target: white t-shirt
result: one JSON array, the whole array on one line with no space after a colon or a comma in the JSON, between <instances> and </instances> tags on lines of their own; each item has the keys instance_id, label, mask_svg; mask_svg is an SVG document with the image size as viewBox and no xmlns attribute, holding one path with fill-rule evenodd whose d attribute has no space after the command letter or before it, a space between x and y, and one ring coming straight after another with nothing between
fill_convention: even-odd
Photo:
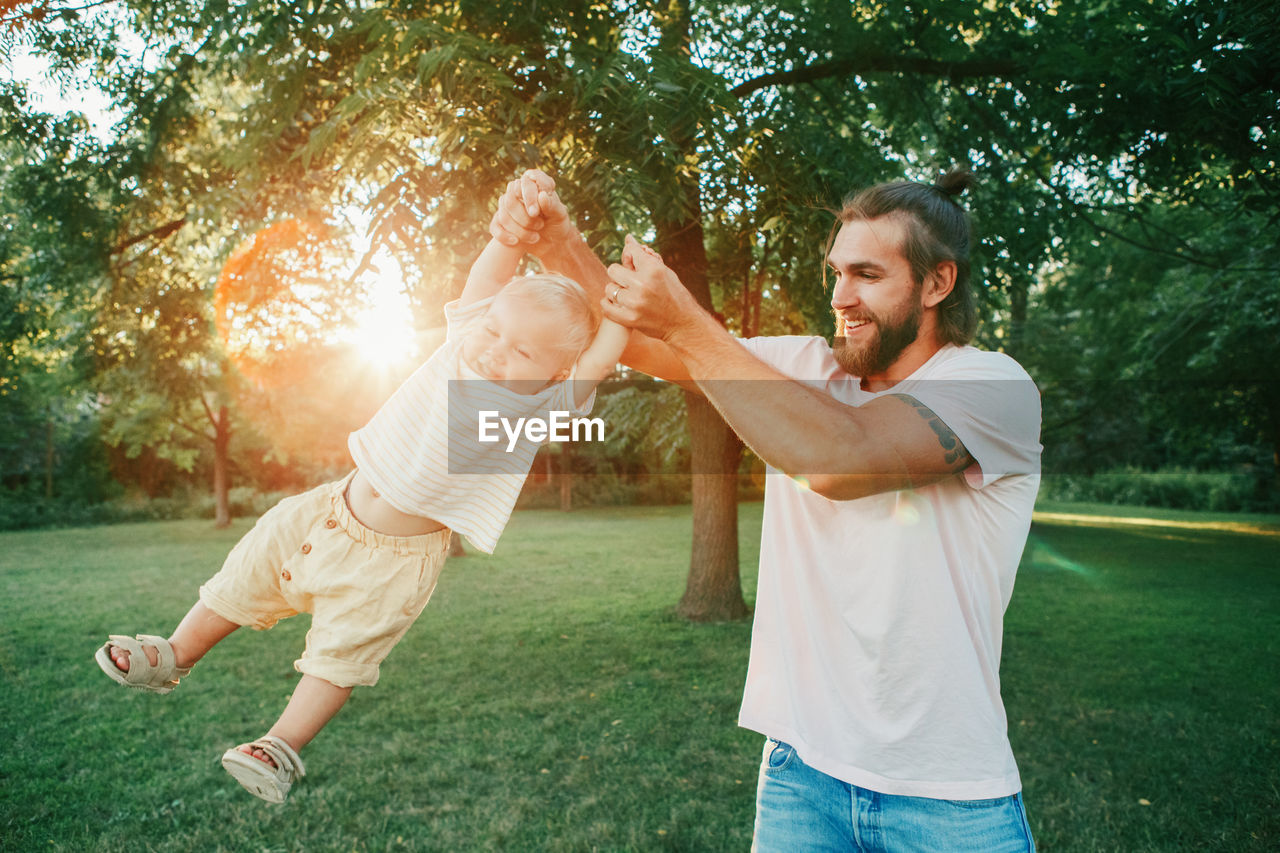
<instances>
[{"instance_id":1,"label":"white t-shirt","mask_svg":"<svg viewBox=\"0 0 1280 853\"><path fill-rule=\"evenodd\" d=\"M566 412L570 417L589 413L595 401L594 391L580 408L574 405L573 379L556 382L535 394L520 394L477 376L461 360L461 342L472 325L486 314L491 297L461 308L456 300L445 306L447 329L445 343L395 391L364 428L350 434L348 444L352 458L380 495L401 512L439 521L467 538L480 551L492 553L512 511L541 442L530 441L522 434L512 447L498 418L505 418L513 429L521 418L541 418L549 421L551 412ZM480 442L481 412L487 412L485 434L497 441Z\"/></svg>"},{"instance_id":2,"label":"white t-shirt","mask_svg":"<svg viewBox=\"0 0 1280 853\"><path fill-rule=\"evenodd\" d=\"M1034 384L1013 358L968 347L946 346L910 377L882 394L908 394L930 408L962 441L977 463L965 472L929 486L846 501L830 501L772 469L767 477L758 587L750 659L739 724L791 744L806 763L836 778L882 793L949 799L981 799L1011 795L1022 788L1009 742L999 680L1003 617L1030 524L1040 471L1040 399ZM816 386L848 405L862 405L880 394L866 392L837 363L823 338L783 337L744 340L750 352L786 375Z\"/></svg>"}]
</instances>

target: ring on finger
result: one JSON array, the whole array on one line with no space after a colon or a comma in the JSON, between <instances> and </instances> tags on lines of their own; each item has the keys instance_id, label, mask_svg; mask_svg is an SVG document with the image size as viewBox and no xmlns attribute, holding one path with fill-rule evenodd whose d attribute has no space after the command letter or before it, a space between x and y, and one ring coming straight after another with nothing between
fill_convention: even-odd
<instances>
[{"instance_id":1,"label":"ring on finger","mask_svg":"<svg viewBox=\"0 0 1280 853\"><path fill-rule=\"evenodd\" d=\"M619 294L621 290L620 286L614 283L614 288L612 292L609 297L609 300L615 304L617 304Z\"/></svg>"}]
</instances>

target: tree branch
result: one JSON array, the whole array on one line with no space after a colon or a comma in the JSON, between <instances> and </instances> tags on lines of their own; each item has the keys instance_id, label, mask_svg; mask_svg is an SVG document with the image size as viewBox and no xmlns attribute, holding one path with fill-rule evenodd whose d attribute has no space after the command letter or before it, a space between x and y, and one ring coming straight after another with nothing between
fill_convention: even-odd
<instances>
[{"instance_id":1,"label":"tree branch","mask_svg":"<svg viewBox=\"0 0 1280 853\"><path fill-rule=\"evenodd\" d=\"M898 56L863 53L856 57L822 62L785 71L765 74L735 86L730 92L741 99L761 89L773 86L795 85L840 76L885 72L904 72L948 79L952 81L967 78L1009 77L1026 70L1027 65L1013 60L999 59L975 59L951 62L923 57Z\"/></svg>"},{"instance_id":2,"label":"tree branch","mask_svg":"<svg viewBox=\"0 0 1280 853\"><path fill-rule=\"evenodd\" d=\"M129 247L145 240L153 238L159 240L163 240L181 228L187 221L186 217L182 217L139 235L128 238L111 249L110 254L119 254Z\"/></svg>"},{"instance_id":3,"label":"tree branch","mask_svg":"<svg viewBox=\"0 0 1280 853\"><path fill-rule=\"evenodd\" d=\"M194 435L207 440L211 442L215 440L215 436L212 436L205 432L186 423L181 420L175 419L174 423Z\"/></svg>"},{"instance_id":4,"label":"tree branch","mask_svg":"<svg viewBox=\"0 0 1280 853\"><path fill-rule=\"evenodd\" d=\"M1094 214L1100 211L1105 213L1108 209L1074 200L1066 189L1057 184L1034 163L1032 158L1015 143L1011 142L1006 146L1010 152L1016 151L1022 160L1021 167L1065 206L1077 215L1100 236L1115 239L1152 254L1176 259L1181 262L1227 272L1273 272L1267 268L1230 267L1227 261L1196 251L1188 241L1166 232L1164 241L1178 243L1172 249L1160 244L1136 239L1099 221ZM985 107L976 107L974 113L986 126L992 137L999 138L1003 126L990 115ZM1114 212L1132 222L1136 222L1143 231L1149 226L1147 220L1134 210L1113 209ZM994 162L1000 161L988 144L988 151Z\"/></svg>"},{"instance_id":5,"label":"tree branch","mask_svg":"<svg viewBox=\"0 0 1280 853\"><path fill-rule=\"evenodd\" d=\"M213 411L203 393L200 393L200 401L211 424L216 429L218 425L218 418Z\"/></svg>"},{"instance_id":6,"label":"tree branch","mask_svg":"<svg viewBox=\"0 0 1280 853\"><path fill-rule=\"evenodd\" d=\"M29 19L38 22L42 21L51 16L60 15L64 13L79 13L99 6L110 5L120 0L97 0L78 7L51 7L47 3L25 12L16 11L17 3L7 4L13 13L0 18L0 25L15 23ZM37 1L32 0L33 4Z\"/></svg>"}]
</instances>

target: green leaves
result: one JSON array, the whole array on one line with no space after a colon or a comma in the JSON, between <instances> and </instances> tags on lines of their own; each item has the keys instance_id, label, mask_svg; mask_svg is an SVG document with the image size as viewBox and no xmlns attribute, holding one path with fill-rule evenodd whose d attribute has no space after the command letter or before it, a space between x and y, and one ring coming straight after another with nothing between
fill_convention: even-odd
<instances>
[{"instance_id":1,"label":"green leaves","mask_svg":"<svg viewBox=\"0 0 1280 853\"><path fill-rule=\"evenodd\" d=\"M391 252L411 278L421 326L432 323L483 239L493 200L507 180L532 165L550 170L591 244L612 260L621 232L691 234L707 253L704 274L715 305L737 331L830 331L830 310L820 271L831 206L854 187L905 177L929 181L955 163L973 168L980 183L966 203L976 216L975 279L981 281L985 342L1056 367L1123 357L1112 337L1124 326L1143 339L1189 305L1174 279L1199 277L1213 260L1252 257L1253 268L1276 267L1216 224L1236 218L1262 233L1275 225L1280 187L1275 166L1280 40L1267 4L1249 0L972 3L948 0L927 4L777 0L764 4L618 3L202 4L168 0L28 23L21 37L64 72L100 82L125 112L115 140L97 144L78 120L35 115L18 85L0 88L0 132L7 216L34 230L6 234L0 272L76 309L49 321L68 340L90 328L88 305L109 283L125 317L146 316L151 292L186 293L172 334L216 364L206 328L210 286L232 245L269 222L297 216L333 220L358 207L376 250ZM1236 295L1201 312L1205 328L1244 329L1232 317L1267 315L1265 272L1231 280ZM1227 364L1234 333L1199 336L1197 370ZM1146 305L1111 268L1158 289L1164 303ZM1123 293L1124 314L1108 324L1101 281ZM177 222L181 229L110 254L122 242ZM194 389L157 372L149 378L194 401ZM1080 340L1053 331L1060 309L1077 317L1062 321ZM97 333L103 352L126 346ZM1166 212L1201 207L1205 219Z\"/></svg>"}]
</instances>

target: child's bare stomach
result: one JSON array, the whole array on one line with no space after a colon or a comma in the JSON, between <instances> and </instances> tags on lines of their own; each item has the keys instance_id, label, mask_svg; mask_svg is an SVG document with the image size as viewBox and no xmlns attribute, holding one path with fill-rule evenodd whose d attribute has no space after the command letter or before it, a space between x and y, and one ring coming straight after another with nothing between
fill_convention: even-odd
<instances>
[{"instance_id":1,"label":"child's bare stomach","mask_svg":"<svg viewBox=\"0 0 1280 853\"><path fill-rule=\"evenodd\" d=\"M357 471L347 490L346 498L350 511L361 524L379 533L394 536L416 536L442 529L446 526L433 519L425 518L404 513L389 504L374 488L362 471Z\"/></svg>"}]
</instances>

